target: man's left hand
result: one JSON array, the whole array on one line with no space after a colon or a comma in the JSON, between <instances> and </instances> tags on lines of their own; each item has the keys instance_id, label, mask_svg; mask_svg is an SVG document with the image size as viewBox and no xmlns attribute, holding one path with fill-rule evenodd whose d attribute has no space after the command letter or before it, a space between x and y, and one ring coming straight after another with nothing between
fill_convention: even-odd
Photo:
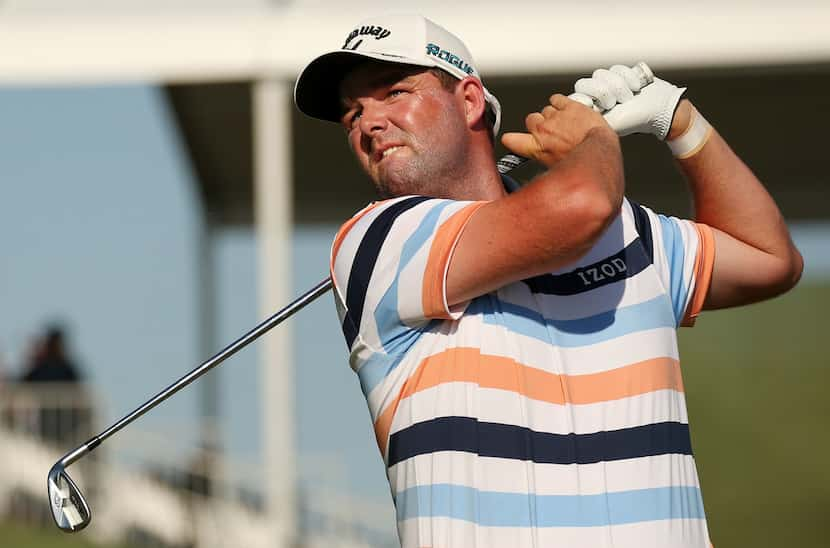
<instances>
[{"instance_id":1,"label":"man's left hand","mask_svg":"<svg viewBox=\"0 0 830 548\"><path fill-rule=\"evenodd\" d=\"M598 69L593 72L592 77L578 80L575 85L575 91L591 97L597 107L604 111L603 116L616 133L621 136L637 133L646 133L654 135L660 140L664 140L670 129L677 105L685 89L655 77L654 82L642 88L639 78L632 68L622 65L616 65L608 69Z\"/></svg>"}]
</instances>

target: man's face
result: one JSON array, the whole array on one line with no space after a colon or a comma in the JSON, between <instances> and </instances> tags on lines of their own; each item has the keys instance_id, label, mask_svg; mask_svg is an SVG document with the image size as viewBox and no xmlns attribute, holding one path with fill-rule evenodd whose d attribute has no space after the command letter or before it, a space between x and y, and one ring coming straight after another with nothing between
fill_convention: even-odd
<instances>
[{"instance_id":1,"label":"man's face","mask_svg":"<svg viewBox=\"0 0 830 548\"><path fill-rule=\"evenodd\" d=\"M452 174L459 173L466 157L465 150L469 143L463 99L457 93L445 89L435 75L423 68L383 63L368 62L359 66L347 75L340 87L344 110L341 120L346 129L350 145L361 166L372 179L382 198L411 194L442 196Z\"/></svg>"}]
</instances>

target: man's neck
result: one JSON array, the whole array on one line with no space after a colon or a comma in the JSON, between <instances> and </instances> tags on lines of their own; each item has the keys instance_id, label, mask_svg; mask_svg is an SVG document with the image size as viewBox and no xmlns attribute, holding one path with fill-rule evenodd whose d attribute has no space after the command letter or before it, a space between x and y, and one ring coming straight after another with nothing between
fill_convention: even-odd
<instances>
[{"instance_id":1,"label":"man's neck","mask_svg":"<svg viewBox=\"0 0 830 548\"><path fill-rule=\"evenodd\" d=\"M445 197L458 200L465 200L488 201L498 199L507 194L494 160L491 147L479 147L472 149L471 153L464 165L462 172L449 177L446 186L441 187L447 191Z\"/></svg>"},{"instance_id":2,"label":"man's neck","mask_svg":"<svg viewBox=\"0 0 830 548\"><path fill-rule=\"evenodd\" d=\"M500 175L494 165L486 168L481 168L471 173L456 185L453 185L452 199L462 200L489 201L499 199L507 194L502 183Z\"/></svg>"}]
</instances>

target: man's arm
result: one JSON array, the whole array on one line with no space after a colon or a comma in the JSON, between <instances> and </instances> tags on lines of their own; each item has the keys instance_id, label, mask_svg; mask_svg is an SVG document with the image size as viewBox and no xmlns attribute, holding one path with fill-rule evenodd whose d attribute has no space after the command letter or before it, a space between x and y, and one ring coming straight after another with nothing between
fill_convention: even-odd
<instances>
[{"instance_id":1,"label":"man's arm","mask_svg":"<svg viewBox=\"0 0 830 548\"><path fill-rule=\"evenodd\" d=\"M624 187L622 160L618 137L598 113L561 95L555 95L541 113L533 113L527 117L528 134L514 133L503 136L505 146L519 155L537 160L548 167L547 171L521 190L484 205L472 216L460 237L452 256L447 273L447 301L449 305L463 302L513 282L550 271L575 261L589 250L620 211Z\"/></svg>"},{"instance_id":2,"label":"man's arm","mask_svg":"<svg viewBox=\"0 0 830 548\"><path fill-rule=\"evenodd\" d=\"M762 184L745 164L735 154L721 136L714 130L700 150L687 158L677 161L688 182L694 201L696 221L706 224L714 229L715 255L711 284L704 305L704 309L715 309L751 303L773 297L792 288L799 280L803 267L802 257L793 244L782 215L774 201ZM694 110L689 100L682 100L678 106L667 139L671 141L683 133L690 124Z\"/></svg>"}]
</instances>

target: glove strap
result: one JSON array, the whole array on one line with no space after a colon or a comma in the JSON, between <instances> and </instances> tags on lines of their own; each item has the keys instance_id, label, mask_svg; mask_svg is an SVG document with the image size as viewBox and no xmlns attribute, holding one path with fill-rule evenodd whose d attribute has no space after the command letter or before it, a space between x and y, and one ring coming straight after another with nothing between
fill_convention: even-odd
<instances>
[{"instance_id":1,"label":"glove strap","mask_svg":"<svg viewBox=\"0 0 830 548\"><path fill-rule=\"evenodd\" d=\"M679 136L667 142L668 145L674 157L678 159L684 159L689 158L699 152L709 139L713 131L712 127L706 119L698 112L696 108L692 107L692 120L686 130Z\"/></svg>"}]
</instances>

